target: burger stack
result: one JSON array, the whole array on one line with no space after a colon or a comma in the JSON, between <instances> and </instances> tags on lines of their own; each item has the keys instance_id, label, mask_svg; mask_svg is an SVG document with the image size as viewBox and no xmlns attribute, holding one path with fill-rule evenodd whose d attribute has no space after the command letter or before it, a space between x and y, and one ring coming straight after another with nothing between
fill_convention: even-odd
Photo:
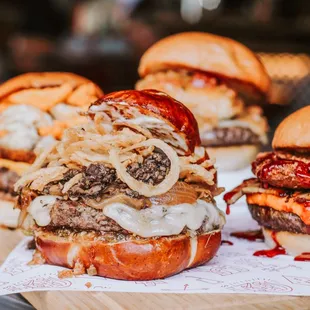
<instances>
[{"instance_id":1,"label":"burger stack","mask_svg":"<svg viewBox=\"0 0 310 310\"><path fill-rule=\"evenodd\" d=\"M310 146L310 106L301 109L284 119L277 129L272 143L274 152L260 153L252 165L252 171L257 178L246 180L241 185L230 192L225 194L224 198L228 204L233 204L243 195L245 195L251 215L262 226L266 244L274 250L270 251L261 251L255 254L270 256L287 253L291 255L300 255L295 260L310 260Z\"/></svg>"},{"instance_id":2,"label":"burger stack","mask_svg":"<svg viewBox=\"0 0 310 310\"><path fill-rule=\"evenodd\" d=\"M30 73L18 76L0 85L0 226L16 228L19 210L14 208L16 197L13 187L15 183L35 159L38 152L61 137L63 130L69 126L86 120L77 113L86 110L90 102L100 97L102 93L100 89L90 81L77 75L69 73L53 72L55 73Z\"/></svg>"},{"instance_id":3,"label":"burger stack","mask_svg":"<svg viewBox=\"0 0 310 310\"><path fill-rule=\"evenodd\" d=\"M267 142L266 132L268 125L259 105L266 103L270 86L270 80L263 66L254 53L242 44L231 39L206 33L188 32L170 36L159 41L147 50L140 61L139 72L141 79L136 85L136 89L156 89L165 92L185 104L194 114L198 122L203 147L206 147L211 157L215 159L220 170L236 170L247 166L254 160L262 145Z\"/></svg>"},{"instance_id":4,"label":"burger stack","mask_svg":"<svg viewBox=\"0 0 310 310\"><path fill-rule=\"evenodd\" d=\"M221 230L225 221L224 215L216 206L213 197L221 192L216 183L216 171L204 148L201 147L197 123L191 112L182 104L163 93L154 90L138 91L129 90L108 94L92 104L87 113L90 119L88 123L67 129L64 133L62 140L42 150L29 170L14 186L19 195L18 205L21 210L20 225L34 235L36 246L33 263L46 263L68 267L73 270L63 272L60 276L85 273L119 279L132 280L146 280L166 277L208 261L216 254L221 242Z\"/></svg>"}]
</instances>

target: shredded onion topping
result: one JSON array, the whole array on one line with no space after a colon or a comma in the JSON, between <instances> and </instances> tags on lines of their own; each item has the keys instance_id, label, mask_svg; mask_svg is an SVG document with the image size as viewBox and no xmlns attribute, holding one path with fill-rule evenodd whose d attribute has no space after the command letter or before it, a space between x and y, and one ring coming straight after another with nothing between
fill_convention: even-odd
<instances>
[{"instance_id":1,"label":"shredded onion topping","mask_svg":"<svg viewBox=\"0 0 310 310\"><path fill-rule=\"evenodd\" d=\"M214 162L210 160L203 147L197 147L194 153L190 156L180 156L174 148L167 143L153 136L151 132L134 124L130 126L123 127L121 123L113 126L108 122L106 114L102 113L95 116L94 121L65 130L62 140L51 144L43 150L29 170L15 185L15 190L20 191L24 186L36 191L43 191L44 187L51 182L62 180L66 172L73 168L81 171L65 183L62 190L63 194L67 193L71 187L78 183L82 177L82 170L94 163L102 163L116 170L118 177L131 189L146 197L158 196L167 193L181 178L181 181L194 184L197 193L204 192L216 193ZM144 159L154 152L163 152L168 158L170 162L170 168L165 178L158 184L154 185L145 183L134 178L127 172L127 166L134 163L143 163Z\"/></svg>"}]
</instances>

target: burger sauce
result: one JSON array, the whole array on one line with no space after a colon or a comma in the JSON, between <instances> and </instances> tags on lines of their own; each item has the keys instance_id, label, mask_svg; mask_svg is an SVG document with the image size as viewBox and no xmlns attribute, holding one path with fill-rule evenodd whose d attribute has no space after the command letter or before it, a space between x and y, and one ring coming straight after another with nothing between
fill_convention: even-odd
<instances>
[{"instance_id":1,"label":"burger sauce","mask_svg":"<svg viewBox=\"0 0 310 310\"><path fill-rule=\"evenodd\" d=\"M236 238L243 239L250 241L255 241L259 240L264 241L264 237L262 231L263 230L253 230L255 231L234 232L230 234L232 236Z\"/></svg>"},{"instance_id":2,"label":"burger sauce","mask_svg":"<svg viewBox=\"0 0 310 310\"><path fill-rule=\"evenodd\" d=\"M233 244L234 243L228 240L222 240L221 242L221 246L223 244L228 244L226 245L232 246Z\"/></svg>"},{"instance_id":3,"label":"burger sauce","mask_svg":"<svg viewBox=\"0 0 310 310\"><path fill-rule=\"evenodd\" d=\"M276 246L272 249L265 250L261 250L254 252L253 256L265 256L271 258L278 255L285 255L286 253L285 249L281 247L279 243L276 238L276 232L273 231L271 234L271 236L273 240L276 244Z\"/></svg>"},{"instance_id":4,"label":"burger sauce","mask_svg":"<svg viewBox=\"0 0 310 310\"><path fill-rule=\"evenodd\" d=\"M302 254L295 257L294 260L295 261L310 261L310 252L306 252L302 253Z\"/></svg>"},{"instance_id":5,"label":"burger sauce","mask_svg":"<svg viewBox=\"0 0 310 310\"><path fill-rule=\"evenodd\" d=\"M295 172L296 176L301 184L306 187L310 187L310 163L307 164L301 161L295 160L278 159L274 159L274 156L270 155L263 159L272 159L272 162L267 164L263 166L262 171L257 175L259 179L265 180L274 168L275 169L280 166L296 164ZM255 163L253 163L251 167L255 168Z\"/></svg>"}]
</instances>

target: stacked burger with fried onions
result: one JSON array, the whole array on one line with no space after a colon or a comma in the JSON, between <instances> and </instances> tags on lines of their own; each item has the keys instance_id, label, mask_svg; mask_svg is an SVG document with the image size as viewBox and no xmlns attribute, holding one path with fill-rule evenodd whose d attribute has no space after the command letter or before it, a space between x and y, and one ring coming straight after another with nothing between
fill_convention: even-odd
<instances>
[{"instance_id":1,"label":"stacked burger with fried onions","mask_svg":"<svg viewBox=\"0 0 310 310\"><path fill-rule=\"evenodd\" d=\"M78 113L86 111L90 103L102 96L100 88L91 81L75 74L63 72L40 72L23 74L13 78L0 85L0 226L16 228L19 210L14 208L16 197L14 190L14 184L36 158L37 152L44 148L55 139L60 139L64 129L79 123L85 122L85 118Z\"/></svg>"},{"instance_id":2,"label":"stacked burger with fried onions","mask_svg":"<svg viewBox=\"0 0 310 310\"><path fill-rule=\"evenodd\" d=\"M34 235L37 249L33 261L64 266L73 269L69 273L78 274L85 273L119 279L140 280L163 278L209 261L218 250L221 239L221 230L225 220L224 214L215 206L214 197L222 191L217 187L216 172L204 149L200 147L200 141L196 120L188 109L180 103L163 93L151 90L139 91L130 90L112 93L103 97L90 106L88 113L91 120L88 124L66 130L63 139L41 153L27 174L17 182L16 189L19 193L19 206L22 210L19 224Z\"/></svg>"}]
</instances>

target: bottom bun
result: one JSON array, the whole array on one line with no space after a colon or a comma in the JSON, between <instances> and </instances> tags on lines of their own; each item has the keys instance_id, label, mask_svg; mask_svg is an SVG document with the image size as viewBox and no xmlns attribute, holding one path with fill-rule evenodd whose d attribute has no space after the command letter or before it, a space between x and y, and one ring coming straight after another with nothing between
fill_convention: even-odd
<instances>
[{"instance_id":1,"label":"bottom bun","mask_svg":"<svg viewBox=\"0 0 310 310\"><path fill-rule=\"evenodd\" d=\"M216 160L216 165L219 171L229 171L238 170L247 167L256 157L260 150L260 146L256 145L242 145L238 146L216 147L206 147L207 152L211 158Z\"/></svg>"},{"instance_id":2,"label":"bottom bun","mask_svg":"<svg viewBox=\"0 0 310 310\"><path fill-rule=\"evenodd\" d=\"M49 231L37 231L35 234L36 245L37 249L48 264L57 265L75 269L76 265L82 266L86 269L96 270L96 275L111 278L125 280L149 280L165 278L180 272L185 269L197 266L205 263L212 259L218 250L221 242L221 231L215 231L204 234L194 238L185 235L181 235L170 237L162 237L154 239L137 239L125 241L111 242L100 240L90 233L61 236Z\"/></svg>"},{"instance_id":3,"label":"bottom bun","mask_svg":"<svg viewBox=\"0 0 310 310\"><path fill-rule=\"evenodd\" d=\"M14 205L15 205L13 201L1 200L0 201L0 226L2 227L13 228L17 228L18 223L18 219L20 212L20 210L18 209L14 209Z\"/></svg>"},{"instance_id":4,"label":"bottom bun","mask_svg":"<svg viewBox=\"0 0 310 310\"><path fill-rule=\"evenodd\" d=\"M273 248L277 245L272 236L273 234L276 240L280 246L285 249L287 254L294 256L299 255L303 253L310 253L310 235L304 234L298 234L285 231L281 231L275 232L269 229L263 228L263 233L265 238L265 242L269 248Z\"/></svg>"}]
</instances>

